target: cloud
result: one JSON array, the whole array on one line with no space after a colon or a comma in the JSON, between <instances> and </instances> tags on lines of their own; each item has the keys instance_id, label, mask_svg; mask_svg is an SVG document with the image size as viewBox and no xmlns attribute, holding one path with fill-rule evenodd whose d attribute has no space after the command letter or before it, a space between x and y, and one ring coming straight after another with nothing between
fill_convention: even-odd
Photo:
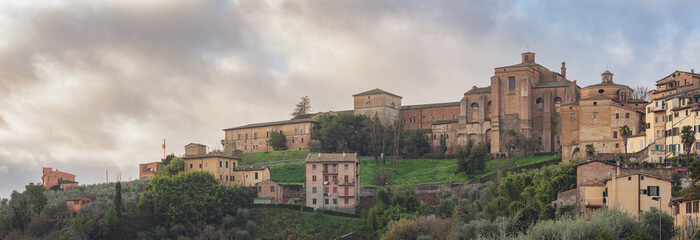
<instances>
[{"instance_id":1,"label":"cloud","mask_svg":"<svg viewBox=\"0 0 700 240\"><path fill-rule=\"evenodd\" d=\"M8 173L8 167L4 165L0 165L0 173Z\"/></svg>"},{"instance_id":2,"label":"cloud","mask_svg":"<svg viewBox=\"0 0 700 240\"><path fill-rule=\"evenodd\" d=\"M351 95L368 89L381 88L404 97L404 104L456 101L473 85L487 86L494 67L519 63L521 53L529 49L537 53L537 61L551 69L558 69L561 60L567 62L568 75L582 86L597 83L606 65L616 74L615 81L624 84L652 86L653 81L676 69L689 70L696 62L700 30L693 24L700 18L682 3L592 2L430 1L160 1L96 1L80 0L35 4L22 1L0 3L0 31L6 33L0 42L0 162L14 171L0 175L0 181L10 183L7 189L0 189L0 196L9 196L9 190L22 190L24 184L41 180L37 176L41 167L52 167L75 173L81 183L103 182L103 171L122 172L124 179L137 177L137 163L157 161L162 155L161 142L166 137L169 151L181 155L185 144L193 141L217 147L223 136L221 129L257 122L287 119L299 97L309 95L316 111L352 109Z\"/></svg>"}]
</instances>

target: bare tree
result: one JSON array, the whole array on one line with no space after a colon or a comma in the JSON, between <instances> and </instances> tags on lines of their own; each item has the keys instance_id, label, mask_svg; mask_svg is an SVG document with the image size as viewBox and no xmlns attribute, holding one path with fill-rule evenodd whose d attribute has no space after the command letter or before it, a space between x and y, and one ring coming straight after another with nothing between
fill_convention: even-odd
<instances>
[{"instance_id":1,"label":"bare tree","mask_svg":"<svg viewBox=\"0 0 700 240\"><path fill-rule=\"evenodd\" d=\"M650 92L647 86L645 86L641 85L643 86L638 86L634 88L633 99L639 99L647 101L651 100L650 99Z\"/></svg>"},{"instance_id":2,"label":"bare tree","mask_svg":"<svg viewBox=\"0 0 700 240\"><path fill-rule=\"evenodd\" d=\"M310 103L310 98L307 96L303 96L305 97L301 97L301 102L297 103L293 113L291 115L292 117L296 117L304 115L309 113L312 111Z\"/></svg>"},{"instance_id":3,"label":"bare tree","mask_svg":"<svg viewBox=\"0 0 700 240\"><path fill-rule=\"evenodd\" d=\"M400 119L396 119L393 123L392 129L392 133L394 148L394 156L393 167L396 168L397 166L400 147L402 141L402 135L404 131L404 125L402 120Z\"/></svg>"}]
</instances>

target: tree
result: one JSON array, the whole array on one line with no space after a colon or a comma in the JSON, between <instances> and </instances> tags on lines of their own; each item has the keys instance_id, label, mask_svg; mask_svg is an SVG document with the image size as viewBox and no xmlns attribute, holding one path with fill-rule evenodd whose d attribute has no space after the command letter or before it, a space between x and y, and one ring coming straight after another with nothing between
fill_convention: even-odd
<instances>
[{"instance_id":1,"label":"tree","mask_svg":"<svg viewBox=\"0 0 700 240\"><path fill-rule=\"evenodd\" d=\"M447 150L446 136L445 135L441 135L439 145L440 143L440 154L444 154Z\"/></svg>"},{"instance_id":2,"label":"tree","mask_svg":"<svg viewBox=\"0 0 700 240\"><path fill-rule=\"evenodd\" d=\"M519 143L518 132L512 129L509 129L504 132L503 137L502 143L504 148L505 148L507 153L508 153L508 157L512 157L512 154L515 149L520 145Z\"/></svg>"},{"instance_id":3,"label":"tree","mask_svg":"<svg viewBox=\"0 0 700 240\"><path fill-rule=\"evenodd\" d=\"M645 86L641 85L643 86L638 86L634 88L634 91L632 97L634 99L636 99L648 101L650 100L650 92L647 86Z\"/></svg>"},{"instance_id":4,"label":"tree","mask_svg":"<svg viewBox=\"0 0 700 240\"><path fill-rule=\"evenodd\" d=\"M173 154L169 154L171 155L167 155L166 158L162 159L161 164L164 166L169 165L173 158L174 159L176 156Z\"/></svg>"},{"instance_id":5,"label":"tree","mask_svg":"<svg viewBox=\"0 0 700 240\"><path fill-rule=\"evenodd\" d=\"M353 115L344 113L340 113L336 115L324 115L318 118L317 123L312 132L312 138L321 141L321 151L330 153L345 152L356 152L361 155L368 154L368 132L365 119L368 118L364 115Z\"/></svg>"},{"instance_id":6,"label":"tree","mask_svg":"<svg viewBox=\"0 0 700 240\"><path fill-rule=\"evenodd\" d=\"M430 152L430 144L428 141L425 130L421 129L417 130L412 130L406 131L404 141L404 152L411 155L416 156L420 156Z\"/></svg>"},{"instance_id":7,"label":"tree","mask_svg":"<svg viewBox=\"0 0 700 240\"><path fill-rule=\"evenodd\" d=\"M24 194L26 197L32 213L32 215L40 215L47 203L48 199L46 195L46 191L42 185L30 183L30 184L25 186L25 192Z\"/></svg>"},{"instance_id":8,"label":"tree","mask_svg":"<svg viewBox=\"0 0 700 240\"><path fill-rule=\"evenodd\" d=\"M398 164L398 158L400 151L402 139L404 131L404 125L402 120L400 119L396 119L393 123L391 127L391 130L393 139L394 158L393 167L396 168Z\"/></svg>"},{"instance_id":9,"label":"tree","mask_svg":"<svg viewBox=\"0 0 700 240\"><path fill-rule=\"evenodd\" d=\"M278 151L281 150L287 150L287 144L286 146L287 140L285 134L282 132L275 131L271 131L269 139L267 140L267 144L271 146L274 150Z\"/></svg>"},{"instance_id":10,"label":"tree","mask_svg":"<svg viewBox=\"0 0 700 240\"><path fill-rule=\"evenodd\" d=\"M491 156L489 153L487 143L482 141L476 144L469 140L466 145L458 146L457 151L456 157L458 162L458 172L465 172L468 176L472 176L483 169L486 161L490 160Z\"/></svg>"},{"instance_id":11,"label":"tree","mask_svg":"<svg viewBox=\"0 0 700 240\"><path fill-rule=\"evenodd\" d=\"M690 155L689 155L693 144L696 142L695 133L692 126L683 126L681 132L681 142L683 143L686 153L687 160L690 161Z\"/></svg>"},{"instance_id":12,"label":"tree","mask_svg":"<svg viewBox=\"0 0 700 240\"><path fill-rule=\"evenodd\" d=\"M653 239L671 239L674 225L673 222L673 217L668 214L669 213L661 212L655 207L651 207L650 211L644 211L641 216L641 223L642 227L646 233L652 235ZM658 232L661 230L661 233ZM661 216L658 215L661 214ZM661 237L658 236L661 235Z\"/></svg>"},{"instance_id":13,"label":"tree","mask_svg":"<svg viewBox=\"0 0 700 240\"><path fill-rule=\"evenodd\" d=\"M117 219L121 217L122 207L122 203L121 186L121 182L117 181L116 185L115 186L115 193L114 202Z\"/></svg>"},{"instance_id":14,"label":"tree","mask_svg":"<svg viewBox=\"0 0 700 240\"><path fill-rule=\"evenodd\" d=\"M307 96L303 96L300 101L301 102L297 103L293 113L290 115L293 117L298 117L309 113L312 111L310 103L310 98Z\"/></svg>"},{"instance_id":15,"label":"tree","mask_svg":"<svg viewBox=\"0 0 700 240\"><path fill-rule=\"evenodd\" d=\"M628 126L626 125L624 125L619 128L619 133L623 140L623 144L625 149L625 158L627 158L627 146L628 142L627 141L629 136L631 136L632 132Z\"/></svg>"},{"instance_id":16,"label":"tree","mask_svg":"<svg viewBox=\"0 0 700 240\"><path fill-rule=\"evenodd\" d=\"M380 154L385 152L389 136L388 126L385 126L379 118L378 114L374 113L376 114L372 117L365 120L367 121L366 125L369 131L369 139L370 149L372 152L372 154L377 162L377 165L379 165L379 160ZM383 161L382 166L384 166L385 160L382 158Z\"/></svg>"},{"instance_id":17,"label":"tree","mask_svg":"<svg viewBox=\"0 0 700 240\"><path fill-rule=\"evenodd\" d=\"M591 156L592 157L596 150L595 149L593 144L587 144L589 145L585 145L585 151L590 159Z\"/></svg>"}]
</instances>

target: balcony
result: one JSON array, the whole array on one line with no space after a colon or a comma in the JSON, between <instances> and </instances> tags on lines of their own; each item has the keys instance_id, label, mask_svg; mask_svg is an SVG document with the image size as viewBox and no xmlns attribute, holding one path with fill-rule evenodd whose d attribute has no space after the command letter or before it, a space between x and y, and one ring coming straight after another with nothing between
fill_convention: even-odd
<instances>
[{"instance_id":1,"label":"balcony","mask_svg":"<svg viewBox=\"0 0 700 240\"><path fill-rule=\"evenodd\" d=\"M337 185L341 186L351 186L355 185L355 182L354 181L351 181L347 182L342 182Z\"/></svg>"},{"instance_id":2,"label":"balcony","mask_svg":"<svg viewBox=\"0 0 700 240\"><path fill-rule=\"evenodd\" d=\"M328 175L336 175L339 173L336 171L329 170L325 170L324 169L323 174Z\"/></svg>"}]
</instances>

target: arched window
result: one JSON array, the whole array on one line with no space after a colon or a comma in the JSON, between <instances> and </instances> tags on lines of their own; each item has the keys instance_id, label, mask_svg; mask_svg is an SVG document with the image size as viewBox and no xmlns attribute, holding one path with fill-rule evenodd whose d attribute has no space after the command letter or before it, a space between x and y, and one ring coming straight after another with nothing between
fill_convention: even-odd
<instances>
[{"instance_id":1,"label":"arched window","mask_svg":"<svg viewBox=\"0 0 700 240\"><path fill-rule=\"evenodd\" d=\"M365 103L365 107L369 107L373 106L373 103L370 101L369 101Z\"/></svg>"},{"instance_id":2,"label":"arched window","mask_svg":"<svg viewBox=\"0 0 700 240\"><path fill-rule=\"evenodd\" d=\"M538 104L543 104L543 102L544 102L542 98L537 98L535 103Z\"/></svg>"},{"instance_id":3,"label":"arched window","mask_svg":"<svg viewBox=\"0 0 700 240\"><path fill-rule=\"evenodd\" d=\"M557 96L554 100L554 103L557 104L561 104L562 102L562 98L558 97Z\"/></svg>"},{"instance_id":4,"label":"arched window","mask_svg":"<svg viewBox=\"0 0 700 240\"><path fill-rule=\"evenodd\" d=\"M490 100L487 104L487 108L488 106L490 108L492 104Z\"/></svg>"},{"instance_id":5,"label":"arched window","mask_svg":"<svg viewBox=\"0 0 700 240\"><path fill-rule=\"evenodd\" d=\"M479 104L475 102L471 104L471 109L478 109L479 108Z\"/></svg>"},{"instance_id":6,"label":"arched window","mask_svg":"<svg viewBox=\"0 0 700 240\"><path fill-rule=\"evenodd\" d=\"M593 105L596 106L597 106L597 102L593 102Z\"/></svg>"},{"instance_id":7,"label":"arched window","mask_svg":"<svg viewBox=\"0 0 700 240\"><path fill-rule=\"evenodd\" d=\"M390 105L391 108L395 108L395 104L393 101Z\"/></svg>"}]
</instances>

